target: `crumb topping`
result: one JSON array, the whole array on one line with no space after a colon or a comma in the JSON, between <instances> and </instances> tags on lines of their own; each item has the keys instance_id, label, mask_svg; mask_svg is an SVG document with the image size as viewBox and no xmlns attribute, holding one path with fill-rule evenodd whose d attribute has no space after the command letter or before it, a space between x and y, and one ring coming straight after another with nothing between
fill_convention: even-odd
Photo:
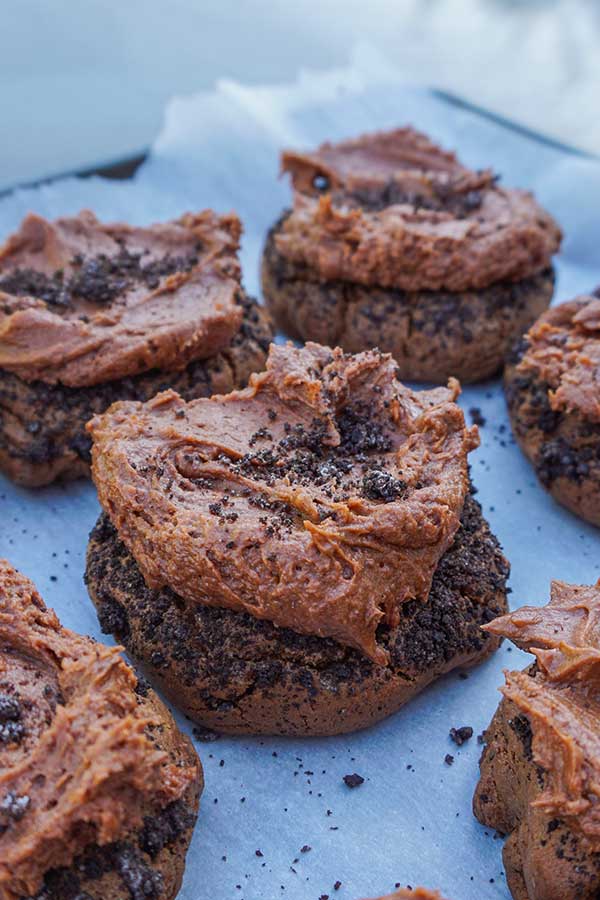
<instances>
[{"instance_id":1,"label":"crumb topping","mask_svg":"<svg viewBox=\"0 0 600 900\"><path fill-rule=\"evenodd\" d=\"M458 386L414 393L397 381L392 358L375 351L354 356L312 344L302 349L272 346L266 372L253 377L248 390L186 404L171 391L146 404L119 403L87 426L93 440L93 474L101 501L151 587L167 586L194 602L243 610L301 632L330 637L359 648L378 663L387 664L388 654L376 641L378 622L395 626L405 600L427 597L437 563L455 536L468 486L467 454L477 443L476 429L468 429L455 399Z\"/></svg>"},{"instance_id":2,"label":"crumb topping","mask_svg":"<svg viewBox=\"0 0 600 900\"><path fill-rule=\"evenodd\" d=\"M232 341L242 325L242 310L236 299L240 291L240 273L237 255L241 225L235 216L219 216L209 210L195 215L188 214L175 221L146 227L102 224L89 212L51 222L30 214L11 238L0 248L0 367L25 379L82 388L155 369L178 370L195 360L216 354Z\"/></svg>"}]
</instances>

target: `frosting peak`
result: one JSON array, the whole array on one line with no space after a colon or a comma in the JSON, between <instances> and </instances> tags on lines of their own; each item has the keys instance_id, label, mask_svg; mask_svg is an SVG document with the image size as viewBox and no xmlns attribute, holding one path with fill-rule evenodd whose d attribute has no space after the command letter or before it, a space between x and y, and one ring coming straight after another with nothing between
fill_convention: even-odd
<instances>
[{"instance_id":1,"label":"frosting peak","mask_svg":"<svg viewBox=\"0 0 600 900\"><path fill-rule=\"evenodd\" d=\"M483 628L495 634L508 637L520 647L533 653L537 661L537 669L520 672L507 672L503 693L530 719L533 735L532 747L534 759L546 772L546 786L534 805L567 820L571 829L580 831L596 849L600 848L600 582L590 587L553 582L550 603L544 608L527 607L495 620Z\"/></svg>"}]
</instances>

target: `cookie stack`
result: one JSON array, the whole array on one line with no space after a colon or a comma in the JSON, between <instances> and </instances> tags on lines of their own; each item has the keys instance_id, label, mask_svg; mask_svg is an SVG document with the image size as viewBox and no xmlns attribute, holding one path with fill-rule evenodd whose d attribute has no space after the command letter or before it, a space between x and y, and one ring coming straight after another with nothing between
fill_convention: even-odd
<instances>
[{"instance_id":1,"label":"cookie stack","mask_svg":"<svg viewBox=\"0 0 600 900\"><path fill-rule=\"evenodd\" d=\"M511 345L550 303L554 284L552 257L560 247L561 233L556 223L528 192L502 187L491 169L473 171L411 127L321 146L313 151L285 151L281 158L282 171L290 174L293 190L293 207L274 225L267 239L262 266L264 295L279 327L293 338L319 341L354 353L375 346L394 355L401 379L439 383L456 376L464 383L479 381L497 374Z\"/></svg>"}]
</instances>

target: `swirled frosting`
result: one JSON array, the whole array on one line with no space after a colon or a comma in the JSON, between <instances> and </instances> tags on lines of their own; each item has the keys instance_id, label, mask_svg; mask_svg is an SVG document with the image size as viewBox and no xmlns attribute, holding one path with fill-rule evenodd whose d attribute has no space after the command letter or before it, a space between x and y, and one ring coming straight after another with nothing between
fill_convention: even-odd
<instances>
[{"instance_id":1,"label":"swirled frosting","mask_svg":"<svg viewBox=\"0 0 600 900\"><path fill-rule=\"evenodd\" d=\"M583 834L596 851L600 848L600 582L593 586L578 586L555 581L552 585L550 602L545 608L524 607L485 626L485 630L509 638L518 646L532 653L536 659L535 669L506 673L506 683L502 691L529 719L533 733L532 748L534 759L545 771L545 787L534 805L566 821L571 829Z\"/></svg>"},{"instance_id":2,"label":"swirled frosting","mask_svg":"<svg viewBox=\"0 0 600 900\"><path fill-rule=\"evenodd\" d=\"M596 422L600 421L600 298L593 296L582 296L552 308L545 312L530 329L526 336L526 349L517 368L517 374L531 374L548 385L548 398L552 409L565 413L580 412L585 417Z\"/></svg>"},{"instance_id":3,"label":"swirled frosting","mask_svg":"<svg viewBox=\"0 0 600 900\"><path fill-rule=\"evenodd\" d=\"M301 349L272 345L266 372L253 376L247 390L186 403L174 392L164 392L148 403L119 402L87 425L93 440L93 476L101 502L151 587L168 586L189 601L241 610L303 633L332 637L360 649L379 664L389 660L376 635L378 624L398 625L402 603L415 597L426 601L437 564L456 534L468 485L467 453L478 444L477 429L468 429L457 403L458 383L431 391L413 392L396 380L394 359L375 351L352 356L313 343Z\"/></svg>"},{"instance_id":4,"label":"swirled frosting","mask_svg":"<svg viewBox=\"0 0 600 900\"><path fill-rule=\"evenodd\" d=\"M141 824L143 813L160 809L182 796L189 784L198 778L198 769L178 766L154 746L149 730L158 723L146 714L135 691L137 679L116 648L110 648L64 629L53 612L46 608L31 582L13 569L6 561L0 561L0 898L10 900L37 894L47 870L68 865L90 843L107 844Z\"/></svg>"},{"instance_id":5,"label":"swirled frosting","mask_svg":"<svg viewBox=\"0 0 600 900\"><path fill-rule=\"evenodd\" d=\"M243 311L235 300L241 284L237 255L241 226L235 215L220 217L208 209L198 214L186 214L176 221L137 229L123 224L101 224L90 211L51 222L30 213L17 231L0 249L0 367L28 381L38 380L75 387L97 384L154 369L181 370L192 360L205 358L221 351L239 331Z\"/></svg>"},{"instance_id":6,"label":"swirled frosting","mask_svg":"<svg viewBox=\"0 0 600 900\"><path fill-rule=\"evenodd\" d=\"M274 242L282 255L324 281L339 280L410 291L425 289L459 291L482 288L501 280L517 281L546 269L560 245L561 233L556 223L528 191L501 188L491 171L471 171L455 158L409 127L334 144L326 143L313 152L286 151L282 155L282 170L290 173L294 189L294 206L277 231Z\"/></svg>"}]
</instances>

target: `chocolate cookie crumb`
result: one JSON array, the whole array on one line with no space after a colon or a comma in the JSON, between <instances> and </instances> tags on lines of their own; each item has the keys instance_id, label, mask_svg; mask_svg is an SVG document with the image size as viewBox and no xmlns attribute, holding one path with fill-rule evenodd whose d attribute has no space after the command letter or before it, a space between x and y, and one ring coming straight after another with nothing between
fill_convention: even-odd
<instances>
[{"instance_id":1,"label":"chocolate cookie crumb","mask_svg":"<svg viewBox=\"0 0 600 900\"><path fill-rule=\"evenodd\" d=\"M353 789L363 784L365 779L357 773L352 774L344 775L343 780L347 787Z\"/></svg>"},{"instance_id":2,"label":"chocolate cookie crumb","mask_svg":"<svg viewBox=\"0 0 600 900\"><path fill-rule=\"evenodd\" d=\"M473 424L482 427L486 424L486 419L483 415L479 407L470 407L469 410L469 415Z\"/></svg>"},{"instance_id":3,"label":"chocolate cookie crumb","mask_svg":"<svg viewBox=\"0 0 600 900\"><path fill-rule=\"evenodd\" d=\"M111 303L120 295L134 287L136 283L143 283L150 291L159 287L160 279L181 271L188 272L198 263L198 256L193 253L182 256L166 255L142 266L142 254L131 252L123 245L115 256L109 256L103 253L86 258L78 255L71 260L74 271L70 278L65 279L63 270L58 270L51 275L29 268L16 268L0 280L0 290L13 295L23 295L35 297L50 306L69 307L75 296L99 305Z\"/></svg>"},{"instance_id":4,"label":"chocolate cookie crumb","mask_svg":"<svg viewBox=\"0 0 600 900\"><path fill-rule=\"evenodd\" d=\"M21 709L19 701L16 697L0 694L0 744L19 744L23 739L25 732L24 725L20 722L21 714Z\"/></svg>"},{"instance_id":5,"label":"chocolate cookie crumb","mask_svg":"<svg viewBox=\"0 0 600 900\"><path fill-rule=\"evenodd\" d=\"M458 728L451 728L449 733L451 738L456 745L461 746L466 742L472 738L474 732L472 727L468 726L463 726Z\"/></svg>"},{"instance_id":6,"label":"chocolate cookie crumb","mask_svg":"<svg viewBox=\"0 0 600 900\"><path fill-rule=\"evenodd\" d=\"M144 817L144 824L139 837L139 848L146 853L154 860L165 846L173 845L180 836L193 827L195 818L181 801L176 801L168 806L158 815Z\"/></svg>"},{"instance_id":7,"label":"chocolate cookie crumb","mask_svg":"<svg viewBox=\"0 0 600 900\"><path fill-rule=\"evenodd\" d=\"M162 892L163 880L161 873L148 867L138 852L133 848L126 845L116 853L115 860L117 869L130 894L131 900L158 900Z\"/></svg>"},{"instance_id":8,"label":"chocolate cookie crumb","mask_svg":"<svg viewBox=\"0 0 600 900\"><path fill-rule=\"evenodd\" d=\"M449 766L453 765L454 761L454 756L450 754L446 754L444 760L445 764Z\"/></svg>"},{"instance_id":9,"label":"chocolate cookie crumb","mask_svg":"<svg viewBox=\"0 0 600 900\"><path fill-rule=\"evenodd\" d=\"M27 795L18 795L11 791L9 791L0 803L0 820L3 818L17 822L21 820L27 811L30 805L30 797Z\"/></svg>"},{"instance_id":10,"label":"chocolate cookie crumb","mask_svg":"<svg viewBox=\"0 0 600 900\"><path fill-rule=\"evenodd\" d=\"M4 694L0 694L0 722L15 721L19 719L21 714L20 709L20 705L18 701L15 697L11 697Z\"/></svg>"},{"instance_id":11,"label":"chocolate cookie crumb","mask_svg":"<svg viewBox=\"0 0 600 900\"><path fill-rule=\"evenodd\" d=\"M370 500L380 500L387 503L405 495L407 488L406 482L396 479L387 472L374 469L363 476L362 492L365 497Z\"/></svg>"}]
</instances>

